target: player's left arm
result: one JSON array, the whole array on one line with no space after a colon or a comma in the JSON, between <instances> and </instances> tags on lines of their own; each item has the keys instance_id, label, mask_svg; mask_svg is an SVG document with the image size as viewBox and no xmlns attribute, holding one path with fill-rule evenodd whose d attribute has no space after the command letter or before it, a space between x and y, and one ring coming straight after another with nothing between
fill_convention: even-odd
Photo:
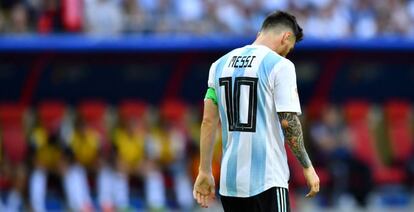
<instances>
[{"instance_id":1,"label":"player's left arm","mask_svg":"<svg viewBox=\"0 0 414 212\"><path fill-rule=\"evenodd\" d=\"M289 147L298 160L302 166L304 175L306 179L307 183L310 188L310 192L305 197L312 197L316 195L319 191L319 178L316 173L313 167L310 159L305 148L303 136L302 127L299 119L296 113L290 112L279 112L278 114L281 125L285 139Z\"/></svg>"},{"instance_id":2,"label":"player's left arm","mask_svg":"<svg viewBox=\"0 0 414 212\"><path fill-rule=\"evenodd\" d=\"M201 126L200 141L200 165L199 169L204 172L211 173L212 169L211 165L212 161L214 147L215 141L215 136L219 122L218 108L214 101L210 99L206 99L204 103L204 109L203 118Z\"/></svg>"},{"instance_id":3,"label":"player's left arm","mask_svg":"<svg viewBox=\"0 0 414 212\"><path fill-rule=\"evenodd\" d=\"M278 114L279 118L286 141L288 145L294 154L301 164L303 168L309 168L312 164L310 159L305 148L303 136L302 127L299 119L296 113L288 112L279 112Z\"/></svg>"},{"instance_id":4,"label":"player's left arm","mask_svg":"<svg viewBox=\"0 0 414 212\"><path fill-rule=\"evenodd\" d=\"M307 183L310 188L310 192L305 196L310 197L315 195L319 190L319 179L313 167L310 159L305 148L302 127L298 115L301 114L300 104L296 82L296 74L294 64L288 60L283 60L273 69L271 80L271 84L273 87L275 105L286 142L302 166L304 175Z\"/></svg>"},{"instance_id":5,"label":"player's left arm","mask_svg":"<svg viewBox=\"0 0 414 212\"><path fill-rule=\"evenodd\" d=\"M200 141L200 161L199 172L194 185L193 196L202 207L207 207L210 200L215 198L215 187L214 178L212 174L212 163L215 141L216 141L215 136L219 122L219 118L217 102L217 98L215 92L213 88L209 88L207 92L206 97L204 103L204 109L203 118L201 126Z\"/></svg>"}]
</instances>

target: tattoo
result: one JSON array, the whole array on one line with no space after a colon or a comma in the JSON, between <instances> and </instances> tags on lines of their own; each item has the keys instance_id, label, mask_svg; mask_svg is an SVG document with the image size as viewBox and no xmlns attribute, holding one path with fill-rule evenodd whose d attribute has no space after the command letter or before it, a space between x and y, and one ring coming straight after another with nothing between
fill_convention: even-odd
<instances>
[{"instance_id":1,"label":"tattoo","mask_svg":"<svg viewBox=\"0 0 414 212\"><path fill-rule=\"evenodd\" d=\"M299 119L295 113L283 112L279 113L278 114L279 118L285 138L286 141L294 154L304 168L307 168L311 166L311 162L309 157L306 151L304 144L303 134L301 124Z\"/></svg>"}]
</instances>

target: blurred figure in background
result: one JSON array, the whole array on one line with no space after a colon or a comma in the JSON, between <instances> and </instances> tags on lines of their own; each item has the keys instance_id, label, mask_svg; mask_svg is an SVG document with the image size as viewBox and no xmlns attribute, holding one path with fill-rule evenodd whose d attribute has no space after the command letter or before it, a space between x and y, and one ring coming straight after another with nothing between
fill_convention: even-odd
<instances>
[{"instance_id":1,"label":"blurred figure in background","mask_svg":"<svg viewBox=\"0 0 414 212\"><path fill-rule=\"evenodd\" d=\"M26 169L27 167L22 164L13 164L9 162L2 157L0 159L0 204L0 211L13 212L22 211L20 210L25 210L25 201L24 197L26 186L27 171ZM3 156L1 153L0 156ZM1 146L1 139L0 144Z\"/></svg>"},{"instance_id":2,"label":"blurred figure in background","mask_svg":"<svg viewBox=\"0 0 414 212\"><path fill-rule=\"evenodd\" d=\"M85 0L84 4L85 14L85 18L86 18L85 22L86 28L85 27L86 32L96 35L116 35L122 32L123 27L124 29L122 17L123 14L121 6L119 1L115 0Z\"/></svg>"},{"instance_id":3,"label":"blurred figure in background","mask_svg":"<svg viewBox=\"0 0 414 212\"><path fill-rule=\"evenodd\" d=\"M375 36L378 32L378 24L376 20L375 13L375 11L373 7L371 7L371 3L370 0L364 0L362 1L357 1L353 2L351 9L353 16L352 15L353 21L354 29L354 36L364 38L371 38Z\"/></svg>"},{"instance_id":4,"label":"blurred figure in background","mask_svg":"<svg viewBox=\"0 0 414 212\"><path fill-rule=\"evenodd\" d=\"M309 34L312 36L321 38L326 36L326 31L330 31L329 36L337 38L345 38L351 36L351 29L350 22L351 18L349 12L344 7L338 6L338 0L333 0L329 1L324 1L325 3L319 6L316 12L311 10L308 14L312 14L307 18L305 27L309 30ZM310 7L318 7L313 5ZM315 3L318 1L314 1Z\"/></svg>"},{"instance_id":5,"label":"blurred figure in background","mask_svg":"<svg viewBox=\"0 0 414 212\"><path fill-rule=\"evenodd\" d=\"M180 115L176 114L163 114L161 118L159 126L155 129L154 134L156 143L155 144L158 154L159 163L166 178L167 185L163 185L167 188L166 195L172 197L171 199L178 204L181 210L187 211L192 209L193 203L191 189L191 184L189 176L190 166L188 154L188 149L191 142L189 140L189 136L183 114ZM177 111L182 111L182 109L177 109Z\"/></svg>"},{"instance_id":6,"label":"blurred figure in background","mask_svg":"<svg viewBox=\"0 0 414 212\"><path fill-rule=\"evenodd\" d=\"M6 29L6 20L3 12L1 10L0 13L0 33L5 33Z\"/></svg>"},{"instance_id":7,"label":"blurred figure in background","mask_svg":"<svg viewBox=\"0 0 414 212\"><path fill-rule=\"evenodd\" d=\"M27 143L24 128L24 116L27 111L19 105L13 104L2 104L0 107L0 209L13 212L15 211L28 210L25 206L25 196L29 158L27 156Z\"/></svg>"},{"instance_id":8,"label":"blurred figure in background","mask_svg":"<svg viewBox=\"0 0 414 212\"><path fill-rule=\"evenodd\" d=\"M62 149L61 140L59 136L59 131L48 131L38 117L34 126L30 133L30 137L29 142L33 169L30 178L30 186L29 191L31 207L34 212L41 212L46 211L46 200L48 184L48 176L62 176L64 171L65 165L62 161ZM65 182L66 184L70 184L70 182Z\"/></svg>"},{"instance_id":9,"label":"blurred figure in background","mask_svg":"<svg viewBox=\"0 0 414 212\"><path fill-rule=\"evenodd\" d=\"M370 174L370 169L360 161L354 158L352 150L352 140L348 135L346 126L341 117L341 113L337 107L333 105L328 105L323 107L320 121L315 123L311 127L311 137L315 142L316 148L321 151L317 152L319 158L318 162L323 167L327 167L331 175L333 185L327 190L327 195L331 204L335 205L339 204L340 198L349 193L356 199L361 206L365 205L368 194L371 188L372 180ZM364 184L362 185L354 183L357 182L364 182Z\"/></svg>"},{"instance_id":10,"label":"blurred figure in background","mask_svg":"<svg viewBox=\"0 0 414 212\"><path fill-rule=\"evenodd\" d=\"M145 161L146 163L145 147L149 139L149 135L147 126L144 120L138 120L131 118L121 117L118 125L115 129L113 135L113 142L115 153L115 167L116 171L113 176L112 186L113 190L114 201L117 211L121 210L125 210L129 208L129 198L130 194L129 189L131 187L128 183L130 176L138 178L140 188L143 188L142 183L145 176Z\"/></svg>"},{"instance_id":11,"label":"blurred figure in background","mask_svg":"<svg viewBox=\"0 0 414 212\"><path fill-rule=\"evenodd\" d=\"M12 7L10 17L10 22L9 31L12 33L16 34L20 34L29 32L28 16L28 12L26 7L22 4L16 4Z\"/></svg>"},{"instance_id":12,"label":"blurred figure in background","mask_svg":"<svg viewBox=\"0 0 414 212\"><path fill-rule=\"evenodd\" d=\"M178 17L179 24L184 27L183 28L180 32L181 33L193 33L197 34L202 32L204 25L200 28L199 23L202 23L204 16L205 18L205 13L206 9L202 0L174 0L174 5L175 9L176 7L177 15L179 14L179 19Z\"/></svg>"},{"instance_id":13,"label":"blurred figure in background","mask_svg":"<svg viewBox=\"0 0 414 212\"><path fill-rule=\"evenodd\" d=\"M332 190L328 190L328 197L332 197L331 201L335 201L338 197L346 192L348 184L347 171L345 162L351 155L345 126L341 120L338 108L332 105L324 106L323 112L322 110L320 120L311 125L311 136L318 150L317 154L318 162L323 167L327 167L332 175ZM336 204L336 202L332 202L332 204Z\"/></svg>"},{"instance_id":14,"label":"blurred figure in background","mask_svg":"<svg viewBox=\"0 0 414 212\"><path fill-rule=\"evenodd\" d=\"M99 134L92 129L88 127L82 118L76 117L73 130L66 139L66 146L64 180L64 185L69 208L75 211L92 211L92 203L89 184L88 183L88 171L95 173L99 163L100 139Z\"/></svg>"},{"instance_id":15,"label":"blurred figure in background","mask_svg":"<svg viewBox=\"0 0 414 212\"><path fill-rule=\"evenodd\" d=\"M51 33L55 33L64 31L63 24L62 16L61 1L53 0L42 0L44 1L33 2L32 0L32 5L31 5L35 11L36 12L34 12L38 19L36 25L37 23L37 28L38 32L45 34Z\"/></svg>"},{"instance_id":16,"label":"blurred figure in background","mask_svg":"<svg viewBox=\"0 0 414 212\"><path fill-rule=\"evenodd\" d=\"M123 2L124 18L123 17L124 23L124 31L128 33L135 32L146 32L150 26L148 24L148 19L147 15L143 10L142 6L140 4L139 5L137 0L124 0Z\"/></svg>"},{"instance_id":17,"label":"blurred figure in background","mask_svg":"<svg viewBox=\"0 0 414 212\"><path fill-rule=\"evenodd\" d=\"M150 32L161 33L176 33L181 31L180 28L182 27L178 27L176 26L180 26L177 19L180 16L175 9L172 0L158 0L156 5L157 5L155 10L152 13L151 27L152 31Z\"/></svg>"},{"instance_id":18,"label":"blurred figure in background","mask_svg":"<svg viewBox=\"0 0 414 212\"><path fill-rule=\"evenodd\" d=\"M145 185L146 205L149 210L162 210L166 208L167 204L166 195L166 191L164 179L162 171L162 154L164 153L163 148L158 136L159 132L158 129L153 128L150 133L151 133L152 140L148 143L147 150L148 160L146 166L144 183Z\"/></svg>"}]
</instances>

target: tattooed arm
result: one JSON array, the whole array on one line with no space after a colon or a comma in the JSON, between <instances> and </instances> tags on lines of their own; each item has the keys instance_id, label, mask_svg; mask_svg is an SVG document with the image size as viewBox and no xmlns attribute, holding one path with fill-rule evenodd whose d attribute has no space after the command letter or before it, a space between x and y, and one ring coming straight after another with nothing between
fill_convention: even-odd
<instances>
[{"instance_id":1,"label":"tattooed arm","mask_svg":"<svg viewBox=\"0 0 414 212\"><path fill-rule=\"evenodd\" d=\"M295 113L285 112L280 112L282 113L278 113L284 135L287 142L290 148L303 167L306 168L312 166L311 162L305 148L304 143L302 128L301 124L299 119Z\"/></svg>"},{"instance_id":2,"label":"tattooed arm","mask_svg":"<svg viewBox=\"0 0 414 212\"><path fill-rule=\"evenodd\" d=\"M278 113L279 118L285 138L285 139L293 153L299 161L304 169L303 170L304 175L308 185L310 188L310 192L305 197L312 197L316 195L319 191L319 178L316 173L313 167L305 148L302 129L300 121L296 114L297 113L285 112Z\"/></svg>"}]
</instances>

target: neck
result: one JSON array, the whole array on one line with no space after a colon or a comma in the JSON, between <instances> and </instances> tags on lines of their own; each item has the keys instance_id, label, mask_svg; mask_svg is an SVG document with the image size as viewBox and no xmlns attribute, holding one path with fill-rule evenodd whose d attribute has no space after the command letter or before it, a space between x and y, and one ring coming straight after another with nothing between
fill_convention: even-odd
<instances>
[{"instance_id":1,"label":"neck","mask_svg":"<svg viewBox=\"0 0 414 212\"><path fill-rule=\"evenodd\" d=\"M262 45L267 47L274 51L276 51L276 46L272 40L272 39L268 38L270 37L265 35L261 34L263 35L259 35L253 43L252 45Z\"/></svg>"}]
</instances>

